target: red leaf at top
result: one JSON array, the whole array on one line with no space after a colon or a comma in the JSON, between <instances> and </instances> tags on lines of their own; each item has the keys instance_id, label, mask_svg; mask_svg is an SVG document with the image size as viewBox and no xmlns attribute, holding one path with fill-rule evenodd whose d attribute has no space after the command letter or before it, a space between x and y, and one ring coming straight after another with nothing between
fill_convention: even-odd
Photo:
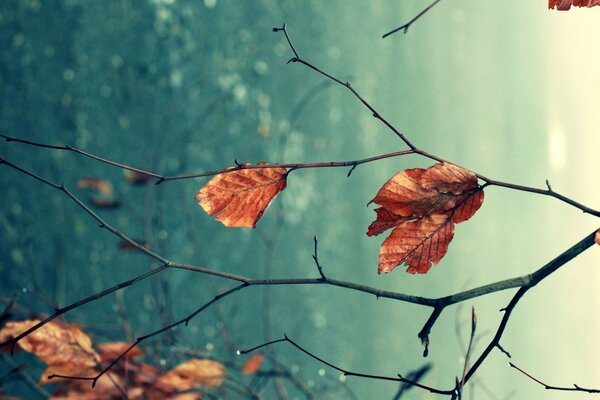
<instances>
[{"instance_id":1,"label":"red leaf at top","mask_svg":"<svg viewBox=\"0 0 600 400\"><path fill-rule=\"evenodd\" d=\"M591 7L600 5L600 0L549 0L548 5L549 8L552 9L556 8L557 10L561 10L565 11L570 9L571 6L584 7Z\"/></svg>"},{"instance_id":2,"label":"red leaf at top","mask_svg":"<svg viewBox=\"0 0 600 400\"><path fill-rule=\"evenodd\" d=\"M210 215L220 213L216 219L229 227L254 227L273 198L286 187L287 169L279 167L259 169L242 169L216 175L197 193L195 197L201 207ZM261 162L256 165L269 165L265 162Z\"/></svg>"}]
</instances>

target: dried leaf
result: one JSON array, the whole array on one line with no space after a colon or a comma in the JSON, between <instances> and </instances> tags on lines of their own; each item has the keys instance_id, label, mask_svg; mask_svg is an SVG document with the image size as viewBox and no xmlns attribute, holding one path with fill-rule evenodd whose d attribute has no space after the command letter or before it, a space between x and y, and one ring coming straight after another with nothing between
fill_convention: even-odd
<instances>
[{"instance_id":1,"label":"dried leaf","mask_svg":"<svg viewBox=\"0 0 600 400\"><path fill-rule=\"evenodd\" d=\"M90 189L96 191L105 195L110 195L113 190L111 183L105 180L97 178L89 177L87 178L80 179L77 183L78 188L85 189Z\"/></svg>"},{"instance_id":2,"label":"dried leaf","mask_svg":"<svg viewBox=\"0 0 600 400\"><path fill-rule=\"evenodd\" d=\"M220 213L216 219L229 227L254 227L273 198L286 187L287 169L278 167L262 169L242 169L216 175L196 194L195 198L208 215L213 215ZM261 162L257 165L268 165L268 163Z\"/></svg>"},{"instance_id":3,"label":"dried leaf","mask_svg":"<svg viewBox=\"0 0 600 400\"><path fill-rule=\"evenodd\" d=\"M377 216L376 220L370 224L368 228L367 235L370 236L378 235L383 232L394 227L403 222L407 221L409 219L407 217L403 217L393 213L382 207L373 210L376 212Z\"/></svg>"},{"instance_id":4,"label":"dried leaf","mask_svg":"<svg viewBox=\"0 0 600 400\"><path fill-rule=\"evenodd\" d=\"M104 343L97 345L100 356L101 361L112 361L118 357L131 346L131 343L123 342L111 342L107 343ZM125 356L126 359L131 359L143 356L145 355L143 351L137 346L131 349Z\"/></svg>"},{"instance_id":5,"label":"dried leaf","mask_svg":"<svg viewBox=\"0 0 600 400\"><path fill-rule=\"evenodd\" d=\"M179 394L172 396L168 397L167 400L199 400L202 398L200 393L181 393L183 394Z\"/></svg>"},{"instance_id":6,"label":"dried leaf","mask_svg":"<svg viewBox=\"0 0 600 400\"><path fill-rule=\"evenodd\" d=\"M454 223L448 215L434 214L420 219L403 223L397 226L383 243L380 252L378 273L388 273L398 266L403 264L407 266L407 273L427 273L432 264L437 265L447 252L448 246L453 237L454 231Z\"/></svg>"},{"instance_id":7,"label":"dried leaf","mask_svg":"<svg viewBox=\"0 0 600 400\"><path fill-rule=\"evenodd\" d=\"M368 227L367 236L377 235L389 229L394 228L390 235L381 246L378 271L387 273L399 265L406 264L408 273L426 273L432 264L436 265L446 253L449 244L453 237L454 223L459 223L470 219L482 205L484 194L478 183L477 174L447 162L440 162L426 169L416 168L399 172L386 182L372 201L383 207L375 209L378 218Z\"/></svg>"},{"instance_id":8,"label":"dried leaf","mask_svg":"<svg viewBox=\"0 0 600 400\"><path fill-rule=\"evenodd\" d=\"M426 169L416 168L402 171L396 174L385 183L370 203L375 203L381 206L391 213L404 217L419 217L425 215L441 208L446 209L442 206L454 196L445 196L435 191L425 189L420 184L420 178Z\"/></svg>"},{"instance_id":9,"label":"dried leaf","mask_svg":"<svg viewBox=\"0 0 600 400\"><path fill-rule=\"evenodd\" d=\"M76 375L87 376L94 371L100 358L93 348L91 338L75 325L70 325L51 321L18 341L17 345L26 351L34 354L49 366L46 374ZM37 320L27 320L18 322L8 322L0 332L0 338L15 337L40 322ZM45 374L40 383L49 383Z\"/></svg>"},{"instance_id":10,"label":"dried leaf","mask_svg":"<svg viewBox=\"0 0 600 400\"><path fill-rule=\"evenodd\" d=\"M471 218L478 210L481 206L483 202L484 198L484 193L482 189L478 189L461 195L456 208L447 213L452 216L453 221L456 223L460 223L465 221Z\"/></svg>"},{"instance_id":11,"label":"dried leaf","mask_svg":"<svg viewBox=\"0 0 600 400\"><path fill-rule=\"evenodd\" d=\"M241 372L246 375L250 375L256 373L259 369L264 359L264 355L259 353L257 353L248 359L243 365L241 369Z\"/></svg>"},{"instance_id":12,"label":"dried leaf","mask_svg":"<svg viewBox=\"0 0 600 400\"><path fill-rule=\"evenodd\" d=\"M558 10L563 10L561 11L570 10L571 6L582 7L591 7L600 5L600 0L549 0L548 5L549 8L552 9L556 8Z\"/></svg>"},{"instance_id":13,"label":"dried leaf","mask_svg":"<svg viewBox=\"0 0 600 400\"><path fill-rule=\"evenodd\" d=\"M447 162L441 162L433 165L425 170L419 179L419 183L423 188L435 190L439 192L450 193L458 195L478 188L477 177L473 172Z\"/></svg>"},{"instance_id":14,"label":"dried leaf","mask_svg":"<svg viewBox=\"0 0 600 400\"><path fill-rule=\"evenodd\" d=\"M596 232L595 237L595 243L598 245L600 245L600 230L599 228Z\"/></svg>"},{"instance_id":15,"label":"dried leaf","mask_svg":"<svg viewBox=\"0 0 600 400\"><path fill-rule=\"evenodd\" d=\"M151 181L153 177L149 175L135 171L129 170L125 170L124 173L125 178L128 183L132 185L136 185L139 186L147 184Z\"/></svg>"},{"instance_id":16,"label":"dried leaf","mask_svg":"<svg viewBox=\"0 0 600 400\"><path fill-rule=\"evenodd\" d=\"M415 168L402 171L398 173L385 183L371 202L379 204L389 212L405 217L419 217L436 213L443 213L454 208L463 203L475 192L480 191L475 174L469 171L449 163L443 162L434 165L426 169Z\"/></svg>"},{"instance_id":17,"label":"dried leaf","mask_svg":"<svg viewBox=\"0 0 600 400\"><path fill-rule=\"evenodd\" d=\"M179 365L172 370L158 377L158 385L165 390L177 390L184 391L198 386L213 387L217 387L221 385L225 377L225 367L220 363L212 360L200 359L193 359Z\"/></svg>"}]
</instances>

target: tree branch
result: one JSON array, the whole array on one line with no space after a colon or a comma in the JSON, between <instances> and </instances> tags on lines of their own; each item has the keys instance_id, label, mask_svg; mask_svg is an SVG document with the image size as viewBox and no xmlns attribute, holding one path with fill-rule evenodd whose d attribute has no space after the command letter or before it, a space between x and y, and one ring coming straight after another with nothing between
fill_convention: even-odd
<instances>
[{"instance_id":1,"label":"tree branch","mask_svg":"<svg viewBox=\"0 0 600 400\"><path fill-rule=\"evenodd\" d=\"M595 389L585 388L580 386L576 384L573 384L573 387L564 387L549 385L540 380L536 378L513 363L509 361L509 366L514 369L515 369L533 381L539 384L544 387L544 389L548 390L565 391L573 391L584 392L593 394L596 393L600 393L600 389Z\"/></svg>"},{"instance_id":2,"label":"tree branch","mask_svg":"<svg viewBox=\"0 0 600 400\"><path fill-rule=\"evenodd\" d=\"M428 6L419 13L412 19L407 23L386 33L381 38L385 38L401 30L404 30L403 34L406 34L410 26L420 18L438 3L442 0L436 0Z\"/></svg>"},{"instance_id":3,"label":"tree branch","mask_svg":"<svg viewBox=\"0 0 600 400\"><path fill-rule=\"evenodd\" d=\"M464 380L465 384L487 357L493 348L498 345L512 311L522 296L531 288L594 244L595 231L542 267L533 273L522 277L501 281L440 298L435 299L385 291L354 283L332 279L323 275L316 279L251 279L246 277L213 270L207 268L175 263L168 260L150 251L134 241L110 225L86 206L62 185L55 184L0 157L0 162L34 178L43 183L63 192L73 201L110 232L133 245L139 250L162 262L162 267L98 293L58 310L52 315L18 336L0 344L0 348L10 344L14 347L18 341L44 324L64 313L141 280L170 267L204 273L239 282L239 285L219 295L186 317L162 328L139 338L130 347L114 360L96 377L80 379L91 380L93 384L120 359L142 341L171 329L183 323L187 324L194 317L212 304L233 293L250 286L279 285L325 284L358 291L433 308L432 314L419 334L422 341L445 307L471 298L514 287L521 287L505 310L504 316L494 337L488 346L466 374ZM349 375L390 380L389 377L354 373L339 369ZM454 391L454 389L437 392L446 394ZM415 384L415 386L427 389L432 389ZM392 380L407 381L399 379L393 378ZM338 368L328 363L326 365Z\"/></svg>"},{"instance_id":4,"label":"tree branch","mask_svg":"<svg viewBox=\"0 0 600 400\"><path fill-rule=\"evenodd\" d=\"M344 376L353 376L372 379L390 381L403 382L428 391L435 394L451 395L453 391L449 391L441 390L421 384L415 381L405 378L401 375L393 376L388 376L367 374L349 371L323 359L303 347L284 334L284 338L265 343L246 350L240 350L238 354L246 354L267 346L282 342L287 342L310 357L327 366L344 374Z\"/></svg>"}]
</instances>

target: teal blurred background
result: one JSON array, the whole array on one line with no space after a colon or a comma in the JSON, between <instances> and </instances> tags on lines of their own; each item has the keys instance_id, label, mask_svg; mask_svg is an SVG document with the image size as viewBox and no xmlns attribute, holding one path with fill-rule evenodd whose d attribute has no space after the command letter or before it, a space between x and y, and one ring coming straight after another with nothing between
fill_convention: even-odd
<instances>
[{"instance_id":1,"label":"teal blurred background","mask_svg":"<svg viewBox=\"0 0 600 400\"><path fill-rule=\"evenodd\" d=\"M283 35L271 31L285 21L300 56L338 77L349 81L379 112L422 149L494 179L543 188L547 178L555 190L593 208L600 208L600 52L600 8L559 12L547 10L547 2L443 0L404 34L381 39L382 34L414 17L429 1L370 2L170 0L86 1L82 0L7 0L0 3L0 133L57 145L68 144L119 162L169 175L220 169L241 162L312 162L354 160L406 148L343 87L333 85L303 65L285 63L292 55ZM389 290L430 297L442 296L491 282L531 273L598 227L598 220L554 199L500 188L487 188L484 205L474 218L458 227L446 258L426 276L407 275L401 268L381 277L376 274L378 253L383 237L369 238L364 234L375 213L366 206L387 178L402 169L429 166L429 160L411 156L359 166L348 179L346 169L301 170L291 174L287 189L275 200L255 230L226 228L203 213L193 197L206 180L187 180L137 187L127 183L121 170L73 154L1 142L1 156L69 188L86 201L90 194L76 187L79 179L93 176L110 181L121 208L97 212L130 237L148 242L155 251L172 260L252 277L317 277L312 255L313 235L319 237L319 256L328 276ZM352 371L387 375L404 374L430 362L433 367L422 382L447 389L461 373L470 324L470 306L476 308L479 328L473 356L477 356L491 338L514 290L497 293L447 309L432 330L429 358L424 359L417 335L431 310L328 286L248 288L227 298L194 319L190 325L154 338L142 345L155 365L173 366L195 352L220 359L242 362L223 339L226 331L236 348L247 348L286 334L332 363ZM4 302L20 291L18 318L28 318L29 312L44 313L141 274L157 264L143 255L119 250L119 243L64 195L9 168L1 168L0 293ZM527 294L515 311L501 343L512 355L515 363L551 385L600 387L598 296L600 250L593 247ZM79 323L99 342L137 337L181 318L233 284L228 281L183 271L170 271L125 290L122 296L109 296L66 314L66 321ZM282 343L271 348L276 359L300 378L317 398L392 399L397 390L397 384L351 377L340 383L340 374ZM467 387L466 399L589 398L586 394L550 392L508 367L505 355L495 351ZM31 398L34 393L15 378L4 385L6 393ZM44 367L21 353L17 362L29 362L28 372L36 378ZM307 397L292 384L284 382L290 399ZM431 399L429 392L411 390L405 399ZM278 398L271 382L260 393L265 398ZM231 369L231 380L252 383ZM216 391L216 397L237 398L229 391Z\"/></svg>"}]
</instances>

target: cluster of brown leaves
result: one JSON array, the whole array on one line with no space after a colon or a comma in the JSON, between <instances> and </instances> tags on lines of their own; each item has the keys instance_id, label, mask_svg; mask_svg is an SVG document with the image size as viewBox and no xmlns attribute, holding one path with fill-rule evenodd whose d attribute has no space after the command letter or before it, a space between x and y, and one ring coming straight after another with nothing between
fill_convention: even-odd
<instances>
[{"instance_id":1,"label":"cluster of brown leaves","mask_svg":"<svg viewBox=\"0 0 600 400\"><path fill-rule=\"evenodd\" d=\"M600 6L600 0L549 0L548 5L549 8L552 9L556 8L558 10L570 10L571 6L582 7L587 7Z\"/></svg>"},{"instance_id":2,"label":"cluster of brown leaves","mask_svg":"<svg viewBox=\"0 0 600 400\"><path fill-rule=\"evenodd\" d=\"M90 400L127 398L132 399L142 399L197 400L201 398L200 392L184 392L202 387L209 388L219 387L223 382L226 374L225 367L219 362L206 359L191 359L166 372L147 364L133 361L145 355L140 349L135 347L107 372L98 379L93 389L89 380L72 380L49 376L56 375L84 377L92 378L98 375L104 366L121 355L131 344L120 342L103 343L94 348L90 337L75 325L51 321L18 341L17 345L22 349L35 355L48 366L38 382L44 384L60 382L51 398L55 400L70 400L81 399ZM17 336L40 321L35 319L8 323L0 330L0 343Z\"/></svg>"},{"instance_id":3,"label":"cluster of brown leaves","mask_svg":"<svg viewBox=\"0 0 600 400\"><path fill-rule=\"evenodd\" d=\"M385 183L371 202L382 206L374 210L378 216L368 229L367 236L378 235L389 229L393 229L391 234L386 238L381 247L379 261L378 272L388 273L401 264L407 265L407 273L426 273L443 258L454 235L454 224L465 221L472 217L482 204L484 197L483 191L477 182L477 176L472 172L446 162L440 162L426 169L417 168L405 170L396 174Z\"/></svg>"}]
</instances>

